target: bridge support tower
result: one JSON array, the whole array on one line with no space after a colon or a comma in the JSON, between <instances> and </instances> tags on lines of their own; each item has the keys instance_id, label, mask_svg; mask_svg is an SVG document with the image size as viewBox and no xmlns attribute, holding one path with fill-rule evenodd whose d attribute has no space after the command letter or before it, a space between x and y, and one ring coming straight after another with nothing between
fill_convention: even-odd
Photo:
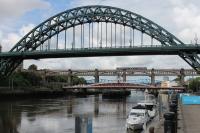
<instances>
[{"instance_id":1,"label":"bridge support tower","mask_svg":"<svg viewBox=\"0 0 200 133\"><path fill-rule=\"evenodd\" d=\"M180 76L179 74L180 81L180 85L184 86L185 84L185 70L182 68L180 71Z\"/></svg>"},{"instance_id":2,"label":"bridge support tower","mask_svg":"<svg viewBox=\"0 0 200 133\"><path fill-rule=\"evenodd\" d=\"M68 71L68 86L72 86L72 70L70 68Z\"/></svg>"},{"instance_id":3,"label":"bridge support tower","mask_svg":"<svg viewBox=\"0 0 200 133\"><path fill-rule=\"evenodd\" d=\"M95 69L95 73L94 77L95 79L95 83L99 83L99 73L98 69Z\"/></svg>"},{"instance_id":4,"label":"bridge support tower","mask_svg":"<svg viewBox=\"0 0 200 133\"><path fill-rule=\"evenodd\" d=\"M123 82L126 82L126 70L124 69L122 74Z\"/></svg>"},{"instance_id":5,"label":"bridge support tower","mask_svg":"<svg viewBox=\"0 0 200 133\"><path fill-rule=\"evenodd\" d=\"M153 68L151 71L151 76L150 74L151 80L151 85L155 85L155 70Z\"/></svg>"}]
</instances>

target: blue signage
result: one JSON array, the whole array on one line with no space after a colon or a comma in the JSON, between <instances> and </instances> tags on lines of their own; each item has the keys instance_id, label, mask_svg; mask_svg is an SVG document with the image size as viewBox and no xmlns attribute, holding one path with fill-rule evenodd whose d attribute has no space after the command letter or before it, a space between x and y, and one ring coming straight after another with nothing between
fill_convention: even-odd
<instances>
[{"instance_id":1,"label":"blue signage","mask_svg":"<svg viewBox=\"0 0 200 133\"><path fill-rule=\"evenodd\" d=\"M200 106L200 96L187 96L183 95L182 98L182 104L187 105L192 105L199 104Z\"/></svg>"}]
</instances>

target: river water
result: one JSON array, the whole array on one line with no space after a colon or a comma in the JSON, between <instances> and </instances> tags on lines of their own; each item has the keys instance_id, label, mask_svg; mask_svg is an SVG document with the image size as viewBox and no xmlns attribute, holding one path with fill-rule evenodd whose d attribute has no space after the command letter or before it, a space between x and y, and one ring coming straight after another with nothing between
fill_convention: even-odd
<instances>
[{"instance_id":1,"label":"river water","mask_svg":"<svg viewBox=\"0 0 200 133\"><path fill-rule=\"evenodd\" d=\"M60 98L54 99L32 99L9 101L0 101L0 133L80 133L80 129L82 132L81 133L89 132L87 133L126 133L126 128L125 126L126 122L126 118L132 106L144 98L143 92L138 92L132 91L131 95L124 99L114 99L102 98L102 95L92 95L83 97L73 96L68 96Z\"/></svg>"}]
</instances>

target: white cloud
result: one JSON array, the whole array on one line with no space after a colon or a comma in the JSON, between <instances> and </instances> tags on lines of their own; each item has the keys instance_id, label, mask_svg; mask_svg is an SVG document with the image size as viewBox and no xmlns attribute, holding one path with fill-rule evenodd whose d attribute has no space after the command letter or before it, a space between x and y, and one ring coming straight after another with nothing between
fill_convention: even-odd
<instances>
[{"instance_id":1,"label":"white cloud","mask_svg":"<svg viewBox=\"0 0 200 133\"><path fill-rule=\"evenodd\" d=\"M43 0L1 0L0 3L0 20L4 20L5 18L9 18L21 16L22 15L29 11L33 10L34 9L45 9L51 6L50 5L48 2L47 2Z\"/></svg>"},{"instance_id":2,"label":"white cloud","mask_svg":"<svg viewBox=\"0 0 200 133\"><path fill-rule=\"evenodd\" d=\"M175 7L173 11L174 11L174 21L177 26L178 26L179 34L178 34L182 40L188 43L190 43L190 41L194 39L195 35L196 34L200 35L200 8L199 10L198 5L190 4L186 6L186 5L180 7L180 6Z\"/></svg>"},{"instance_id":3,"label":"white cloud","mask_svg":"<svg viewBox=\"0 0 200 133\"><path fill-rule=\"evenodd\" d=\"M0 40L2 40L2 38L3 34L1 30L0 31Z\"/></svg>"},{"instance_id":4,"label":"white cloud","mask_svg":"<svg viewBox=\"0 0 200 133\"><path fill-rule=\"evenodd\" d=\"M22 28L16 33L12 32L14 33L9 33L4 36L1 40L1 44L3 49L3 51L9 51L20 39L32 29L34 28L34 24L30 24L22 26Z\"/></svg>"},{"instance_id":5,"label":"white cloud","mask_svg":"<svg viewBox=\"0 0 200 133\"><path fill-rule=\"evenodd\" d=\"M26 25L22 26L22 27L19 32L20 34L20 36L24 36L25 35L29 32L31 32L29 31L35 27L35 25L33 24L30 24Z\"/></svg>"}]
</instances>

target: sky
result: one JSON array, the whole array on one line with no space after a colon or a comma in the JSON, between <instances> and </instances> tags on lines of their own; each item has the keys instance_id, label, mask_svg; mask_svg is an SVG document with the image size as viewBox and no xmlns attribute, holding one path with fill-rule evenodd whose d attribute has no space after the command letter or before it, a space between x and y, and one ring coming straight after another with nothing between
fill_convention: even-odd
<instances>
[{"instance_id":1,"label":"sky","mask_svg":"<svg viewBox=\"0 0 200 133\"><path fill-rule=\"evenodd\" d=\"M150 0L0 0L0 19L1 23L0 28L0 43L3 47L3 51L8 51L26 34L32 29L36 26L50 17L58 13L78 6L93 5L107 5L122 8L134 12L143 16L153 21L166 29L180 39L185 43L191 43L191 41L194 41L195 34L200 35L200 8L198 8L200 5L200 1L194 0ZM136 67L159 68L192 68L178 56L127 56L125 57L102 57L82 58L50 59L34 60L30 60L24 61L24 67L26 68L32 64L36 64L39 69L49 68L47 69L92 69L96 68L101 69L114 69L117 67Z\"/></svg>"}]
</instances>

